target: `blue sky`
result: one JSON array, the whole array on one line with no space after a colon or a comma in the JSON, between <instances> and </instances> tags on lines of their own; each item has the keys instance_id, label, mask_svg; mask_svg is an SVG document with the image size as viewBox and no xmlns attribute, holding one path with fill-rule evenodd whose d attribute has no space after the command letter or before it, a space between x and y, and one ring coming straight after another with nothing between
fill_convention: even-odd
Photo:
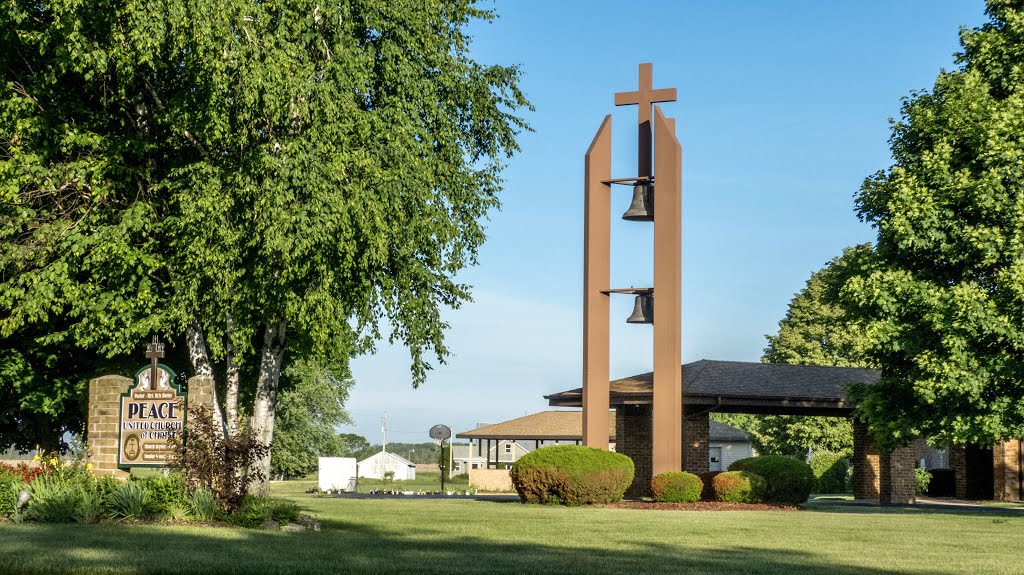
<instances>
[{"instance_id":1,"label":"blue sky","mask_svg":"<svg viewBox=\"0 0 1024 575\"><path fill-rule=\"evenodd\" d=\"M355 424L344 429L380 442L380 417L388 410L389 441L426 442L429 426L441 422L461 431L547 409L543 395L581 386L583 155L605 114L613 114L613 177L635 176L635 106L614 108L613 93L636 89L638 63L653 62L654 88L677 87L680 99L662 108L676 123L683 150L683 359L757 360L792 298L810 275L847 246L873 240L874 231L856 219L852 199L864 178L890 165L888 120L899 115L901 97L931 87L939 70L953 68L959 27L984 24L984 3L979 0L918 0L850 2L792 1L673 2L549 1L517 0L491 4L500 16L494 23L473 23L472 55L483 63L521 66L522 87L537 110L525 116L536 131L520 136L522 152L507 163L502 210L491 213L478 267L466 270L459 279L474 286L474 302L446 314L451 357L418 389L411 388L406 351L382 345L377 354L353 361L354 386L347 406ZM628 206L629 188L620 186L613 200L612 281L614 288L652 284L651 225L620 221L616 215ZM624 324L633 304L629 297L612 299L612 378L651 370L651 327Z\"/></svg>"}]
</instances>

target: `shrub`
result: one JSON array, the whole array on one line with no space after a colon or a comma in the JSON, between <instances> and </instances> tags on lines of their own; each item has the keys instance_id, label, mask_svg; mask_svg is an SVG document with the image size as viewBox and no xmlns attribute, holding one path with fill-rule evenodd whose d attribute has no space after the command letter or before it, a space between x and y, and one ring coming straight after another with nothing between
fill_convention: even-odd
<instances>
[{"instance_id":1,"label":"shrub","mask_svg":"<svg viewBox=\"0 0 1024 575\"><path fill-rule=\"evenodd\" d=\"M173 509L183 508L187 505L188 497L188 490L181 475L177 473L173 473L165 477L161 476L149 477L136 481L150 492L148 513L152 515L168 514Z\"/></svg>"},{"instance_id":2,"label":"shrub","mask_svg":"<svg viewBox=\"0 0 1024 575\"><path fill-rule=\"evenodd\" d=\"M17 500L18 492L24 487L24 483L20 476L17 476L13 473L2 470L0 470L0 518L9 517L14 513Z\"/></svg>"},{"instance_id":3,"label":"shrub","mask_svg":"<svg viewBox=\"0 0 1024 575\"><path fill-rule=\"evenodd\" d=\"M654 477L651 482L651 491L655 501L664 502L694 502L699 500L703 489L703 483L699 477L687 472L664 472Z\"/></svg>"},{"instance_id":4,"label":"shrub","mask_svg":"<svg viewBox=\"0 0 1024 575\"><path fill-rule=\"evenodd\" d=\"M168 441L177 453L170 466L180 470L189 489L207 489L216 494L219 501L230 510L237 509L247 494L249 485L262 482L265 478L257 466L251 465L269 454L270 447L250 440L250 434L242 433L234 437L226 437L214 423L211 410L205 406L198 406L189 410L190 426L185 439L180 434Z\"/></svg>"},{"instance_id":5,"label":"shrub","mask_svg":"<svg viewBox=\"0 0 1024 575\"><path fill-rule=\"evenodd\" d=\"M712 480L716 500L726 502L758 503L763 501L766 485L765 479L753 473L744 471L729 471L716 474Z\"/></svg>"},{"instance_id":6,"label":"shrub","mask_svg":"<svg viewBox=\"0 0 1024 575\"><path fill-rule=\"evenodd\" d=\"M699 474L698 475L704 485L701 494L701 501L717 501L716 497L713 482L714 477L721 473L721 471L713 471Z\"/></svg>"},{"instance_id":7,"label":"shrub","mask_svg":"<svg viewBox=\"0 0 1024 575\"><path fill-rule=\"evenodd\" d=\"M147 517L151 508L150 495L149 490L138 482L128 481L120 484L110 495L108 503L108 514L113 519L143 519Z\"/></svg>"},{"instance_id":8,"label":"shrub","mask_svg":"<svg viewBox=\"0 0 1024 575\"><path fill-rule=\"evenodd\" d=\"M259 527L267 521L273 521L281 525L296 521L298 514L298 508L294 503L270 498L250 495L245 497L237 510L229 514L224 518L230 523L244 527L253 528Z\"/></svg>"},{"instance_id":9,"label":"shrub","mask_svg":"<svg viewBox=\"0 0 1024 575\"><path fill-rule=\"evenodd\" d=\"M208 490L202 489L198 489L191 494L188 500L187 508L193 519L200 521L211 521L215 519L219 512L219 505L215 494Z\"/></svg>"},{"instance_id":10,"label":"shrub","mask_svg":"<svg viewBox=\"0 0 1024 575\"><path fill-rule=\"evenodd\" d=\"M932 478L932 473L923 468L915 468L916 495L926 495L928 492L928 488Z\"/></svg>"},{"instance_id":11,"label":"shrub","mask_svg":"<svg viewBox=\"0 0 1024 575\"><path fill-rule=\"evenodd\" d=\"M104 506L103 495L98 491L94 485L90 485L82 490L78 506L74 511L73 516L74 521L81 523L94 523L102 519L104 512Z\"/></svg>"},{"instance_id":12,"label":"shrub","mask_svg":"<svg viewBox=\"0 0 1024 575\"><path fill-rule=\"evenodd\" d=\"M83 490L81 485L69 481L57 474L37 476L29 485L29 490L31 497L25 509L25 518L46 523L69 523L75 521L76 511L80 505L83 497Z\"/></svg>"},{"instance_id":13,"label":"shrub","mask_svg":"<svg viewBox=\"0 0 1024 575\"><path fill-rule=\"evenodd\" d=\"M632 482L634 475L634 466L632 460L621 454L582 446L567 445L546 447L529 452L513 465L510 472L512 482L522 501L526 503L558 503L569 505L615 502L621 500L626 489Z\"/></svg>"},{"instance_id":14,"label":"shrub","mask_svg":"<svg viewBox=\"0 0 1024 575\"><path fill-rule=\"evenodd\" d=\"M818 493L840 493L847 492L850 488L848 482L849 461L844 453L822 450L814 451L809 463L815 478L814 491Z\"/></svg>"},{"instance_id":15,"label":"shrub","mask_svg":"<svg viewBox=\"0 0 1024 575\"><path fill-rule=\"evenodd\" d=\"M23 462L16 465L12 465L0 463L0 473L10 474L20 479L21 482L27 484L37 477L44 474L45 470L41 467L30 467L27 463Z\"/></svg>"},{"instance_id":16,"label":"shrub","mask_svg":"<svg viewBox=\"0 0 1024 575\"><path fill-rule=\"evenodd\" d=\"M815 479L810 467L805 463L794 458L780 455L765 455L738 460L728 467L730 471L749 471L764 478L767 483L763 501L779 503L795 504L805 502L808 498L814 485Z\"/></svg>"}]
</instances>

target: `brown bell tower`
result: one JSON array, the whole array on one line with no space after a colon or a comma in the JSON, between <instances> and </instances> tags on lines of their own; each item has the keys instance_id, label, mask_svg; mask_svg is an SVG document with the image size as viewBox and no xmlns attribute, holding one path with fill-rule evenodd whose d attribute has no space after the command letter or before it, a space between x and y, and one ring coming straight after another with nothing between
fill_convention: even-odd
<instances>
[{"instance_id":1,"label":"brown bell tower","mask_svg":"<svg viewBox=\"0 0 1024 575\"><path fill-rule=\"evenodd\" d=\"M653 323L653 473L682 470L681 314L681 147L675 136L675 120L666 118L655 102L676 101L676 89L652 89L652 64L639 65L639 90L615 94L615 105L638 105L638 130L637 173L634 177L611 178L611 115L605 117L586 154L585 171L583 399L583 441L586 446L608 449L610 396L609 387L609 299L611 294L630 294L636 296L636 309L627 321L631 323ZM610 211L612 190L615 185L633 186L633 203L622 218L631 221L651 221L654 226L654 286L650 288L610 288Z\"/></svg>"}]
</instances>

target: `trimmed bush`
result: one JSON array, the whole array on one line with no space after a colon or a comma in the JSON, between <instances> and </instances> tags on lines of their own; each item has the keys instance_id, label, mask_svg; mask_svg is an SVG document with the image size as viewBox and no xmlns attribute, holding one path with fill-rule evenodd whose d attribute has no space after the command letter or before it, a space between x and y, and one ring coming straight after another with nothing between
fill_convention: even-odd
<instances>
[{"instance_id":1,"label":"trimmed bush","mask_svg":"<svg viewBox=\"0 0 1024 575\"><path fill-rule=\"evenodd\" d=\"M712 471L699 474L698 476L702 482L703 486L701 494L701 501L717 501L713 483L714 477L723 472L720 471Z\"/></svg>"},{"instance_id":2,"label":"trimmed bush","mask_svg":"<svg viewBox=\"0 0 1024 575\"><path fill-rule=\"evenodd\" d=\"M556 503L572 505L615 502L621 500L626 489L633 482L634 466L630 458L621 454L582 446L566 445L545 447L528 453L512 466L510 474L513 484L523 503Z\"/></svg>"},{"instance_id":3,"label":"trimmed bush","mask_svg":"<svg viewBox=\"0 0 1024 575\"><path fill-rule=\"evenodd\" d=\"M712 480L716 501L750 503L761 503L766 489L766 482L764 478L751 472L741 471L729 471L716 474Z\"/></svg>"},{"instance_id":4,"label":"trimmed bush","mask_svg":"<svg viewBox=\"0 0 1024 575\"><path fill-rule=\"evenodd\" d=\"M850 490L848 479L849 461L844 453L822 450L814 451L809 463L815 478L814 493L844 493Z\"/></svg>"},{"instance_id":5,"label":"trimmed bush","mask_svg":"<svg viewBox=\"0 0 1024 575\"><path fill-rule=\"evenodd\" d=\"M776 455L767 455L741 459L729 466L729 471L748 471L764 478L767 484L764 496L764 501L777 503L796 504L806 502L814 486L815 478L810 466L803 462L791 457Z\"/></svg>"},{"instance_id":6,"label":"trimmed bush","mask_svg":"<svg viewBox=\"0 0 1024 575\"><path fill-rule=\"evenodd\" d=\"M699 500L703 489L703 483L699 477L687 472L664 472L654 477L651 482L651 491L655 501L664 502L694 502Z\"/></svg>"}]
</instances>

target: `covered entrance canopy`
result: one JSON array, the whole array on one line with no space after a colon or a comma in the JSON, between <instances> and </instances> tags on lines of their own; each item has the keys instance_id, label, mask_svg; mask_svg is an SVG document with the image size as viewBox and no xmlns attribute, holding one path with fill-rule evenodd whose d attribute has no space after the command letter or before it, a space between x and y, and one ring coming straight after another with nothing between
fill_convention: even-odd
<instances>
[{"instance_id":1,"label":"covered entrance canopy","mask_svg":"<svg viewBox=\"0 0 1024 575\"><path fill-rule=\"evenodd\" d=\"M707 472L709 441L708 413L712 411L776 415L851 417L855 407L847 400L850 386L878 384L880 371L869 369L726 361L700 360L682 366L682 449L683 469L695 473ZM951 446L950 464L955 474L956 497L965 498L971 495L1014 501L1024 499L1024 448L1021 441L1013 440L1001 443L979 455L977 446ZM854 495L859 498L880 500L886 504L914 501L915 450L924 446L923 440L888 453L880 452L865 425L854 420ZM610 382L610 404L616 411L617 451L629 455L636 466L636 479L629 495L643 495L651 476L653 373L644 373ZM545 396L552 407L582 407L582 389L578 388Z\"/></svg>"},{"instance_id":2,"label":"covered entrance canopy","mask_svg":"<svg viewBox=\"0 0 1024 575\"><path fill-rule=\"evenodd\" d=\"M761 414L849 417L854 411L848 402L846 390L849 385L874 385L879 381L880 371L869 369L744 362L701 360L680 366L682 370L683 403L688 413L696 411L712 411ZM651 405L653 394L653 372L610 381L610 403L612 407L632 405ZM582 407L582 387L545 396L551 406L568 407Z\"/></svg>"}]
</instances>

